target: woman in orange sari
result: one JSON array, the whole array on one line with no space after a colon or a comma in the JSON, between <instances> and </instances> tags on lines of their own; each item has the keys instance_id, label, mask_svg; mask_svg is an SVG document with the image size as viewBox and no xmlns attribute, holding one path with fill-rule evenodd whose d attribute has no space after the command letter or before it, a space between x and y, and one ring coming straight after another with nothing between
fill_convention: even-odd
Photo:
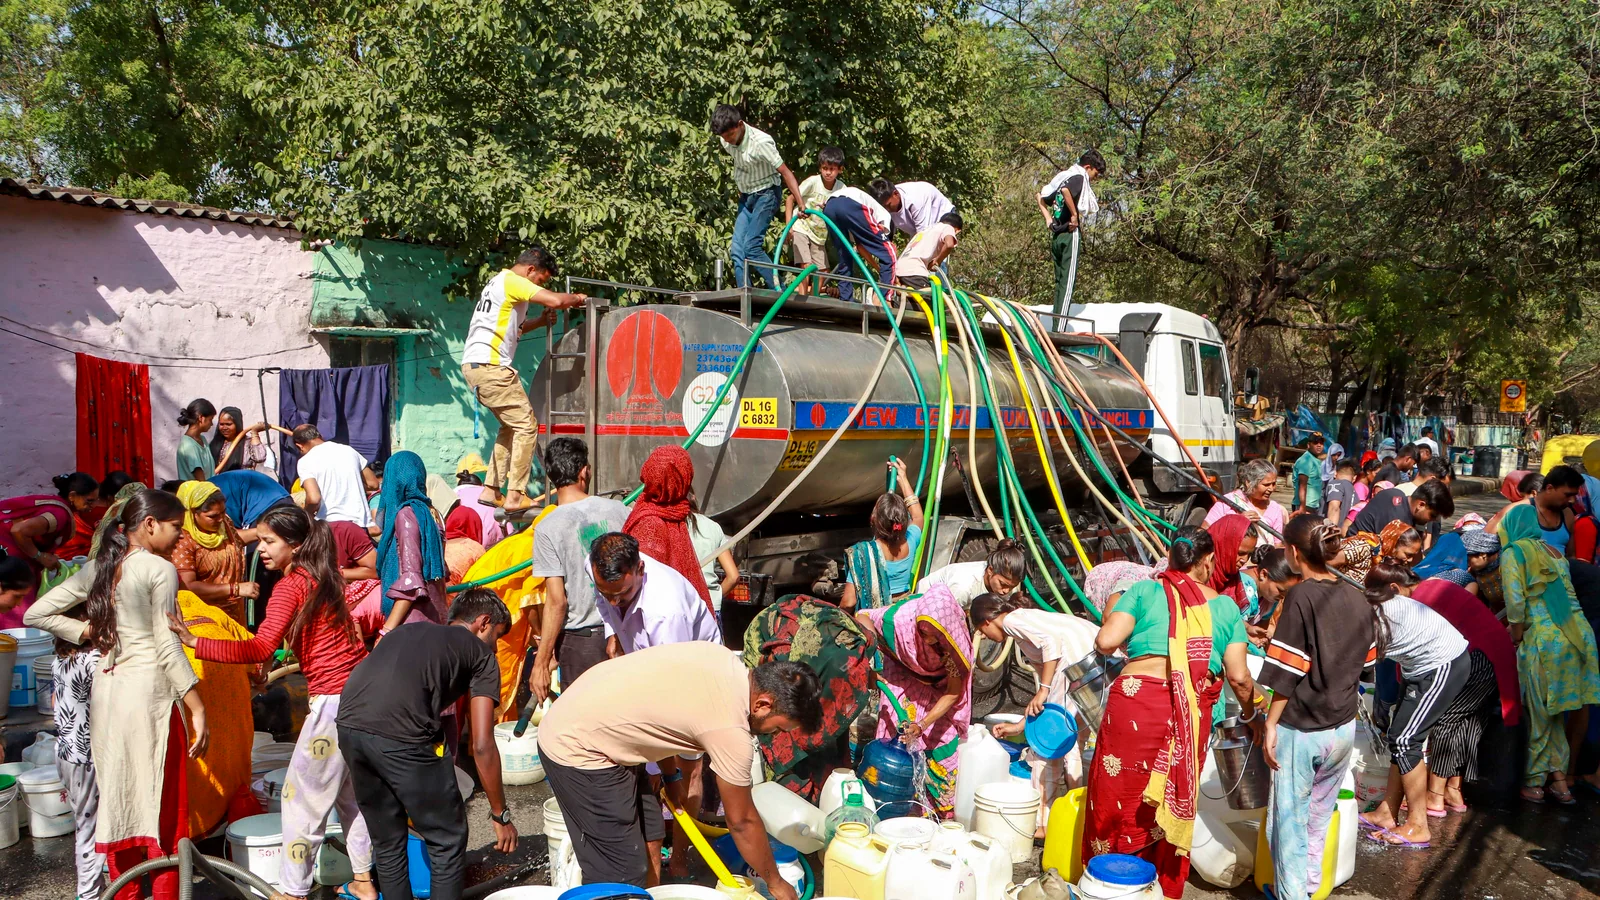
<instances>
[{"instance_id":1,"label":"woman in orange sari","mask_svg":"<svg viewBox=\"0 0 1600 900\"><path fill-rule=\"evenodd\" d=\"M249 665L206 662L196 658L194 650L185 646L185 653L199 680L197 690L209 714L233 726L214 729L206 754L187 759L189 834L198 837L209 835L222 823L262 812L250 789L251 757L254 731L241 725L252 720L250 670ZM190 631L200 637L234 641L251 639L253 635L222 609L206 603L190 591L182 590L176 594L180 613Z\"/></svg>"}]
</instances>

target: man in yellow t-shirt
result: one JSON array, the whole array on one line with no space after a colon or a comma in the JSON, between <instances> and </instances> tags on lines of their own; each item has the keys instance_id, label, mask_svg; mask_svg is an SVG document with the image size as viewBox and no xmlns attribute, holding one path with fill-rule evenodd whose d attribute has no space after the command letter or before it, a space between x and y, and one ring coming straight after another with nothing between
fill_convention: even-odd
<instances>
[{"instance_id":1,"label":"man in yellow t-shirt","mask_svg":"<svg viewBox=\"0 0 1600 900\"><path fill-rule=\"evenodd\" d=\"M536 441L536 423L529 398L513 362L520 334L553 324L553 311L582 305L588 298L584 294L549 291L543 287L558 271L554 255L538 244L522 253L511 267L500 272L485 286L470 321L463 357L462 374L479 399L501 422L479 503L502 506L501 487L505 482L504 509L510 514L532 506L526 492ZM534 320L527 317L530 302L546 308Z\"/></svg>"}]
</instances>

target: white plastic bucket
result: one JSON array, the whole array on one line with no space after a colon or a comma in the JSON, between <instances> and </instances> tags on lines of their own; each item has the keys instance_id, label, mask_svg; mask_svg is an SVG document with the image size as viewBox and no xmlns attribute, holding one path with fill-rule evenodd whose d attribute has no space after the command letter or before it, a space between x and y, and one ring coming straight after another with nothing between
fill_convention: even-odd
<instances>
[{"instance_id":1,"label":"white plastic bucket","mask_svg":"<svg viewBox=\"0 0 1600 900\"><path fill-rule=\"evenodd\" d=\"M316 884L337 887L354 879L353 868L347 856L337 850L325 841L319 849L313 873L313 879ZM324 837L344 839L342 827L338 822L330 822L325 826Z\"/></svg>"},{"instance_id":2,"label":"white plastic bucket","mask_svg":"<svg viewBox=\"0 0 1600 900\"><path fill-rule=\"evenodd\" d=\"M889 818L881 821L873 829L873 833L883 838L893 845L910 846L921 848L929 848L939 829L938 823L930 819L906 816Z\"/></svg>"},{"instance_id":3,"label":"white plastic bucket","mask_svg":"<svg viewBox=\"0 0 1600 900\"><path fill-rule=\"evenodd\" d=\"M4 634L13 638L17 644L16 652L11 668L11 682L9 694L9 709L17 709L36 706L36 687L33 665L34 660L42 656L49 656L53 649L53 638L48 632L32 628L4 629Z\"/></svg>"},{"instance_id":4,"label":"white plastic bucket","mask_svg":"<svg viewBox=\"0 0 1600 900\"><path fill-rule=\"evenodd\" d=\"M283 793L289 772L288 767L273 770L263 775L261 781L262 789L257 798L262 800L264 810L269 813L277 813L281 812Z\"/></svg>"},{"instance_id":5,"label":"white plastic bucket","mask_svg":"<svg viewBox=\"0 0 1600 900\"><path fill-rule=\"evenodd\" d=\"M485 900L558 900L564 890L551 886L526 885L506 888L489 895Z\"/></svg>"},{"instance_id":6,"label":"white plastic bucket","mask_svg":"<svg viewBox=\"0 0 1600 900\"><path fill-rule=\"evenodd\" d=\"M545 779L545 771L538 751L536 727L529 726L521 738L513 734L516 722L505 722L495 726L493 732L495 743L500 756L502 780L504 784L523 785L537 783Z\"/></svg>"},{"instance_id":7,"label":"white plastic bucket","mask_svg":"<svg viewBox=\"0 0 1600 900\"><path fill-rule=\"evenodd\" d=\"M646 889L654 900L727 900L727 896L715 888L691 884L669 884Z\"/></svg>"},{"instance_id":8,"label":"white plastic bucket","mask_svg":"<svg viewBox=\"0 0 1600 900\"><path fill-rule=\"evenodd\" d=\"M547 838L549 859L556 860L560 858L560 845L565 843L568 838L568 834L565 822L556 799L552 797L544 802L542 807L544 827L543 832Z\"/></svg>"},{"instance_id":9,"label":"white plastic bucket","mask_svg":"<svg viewBox=\"0 0 1600 900\"><path fill-rule=\"evenodd\" d=\"M230 857L235 864L243 866L270 885L277 887L280 883L282 855L283 851L281 817L274 812L240 819L228 825L226 835Z\"/></svg>"},{"instance_id":10,"label":"white plastic bucket","mask_svg":"<svg viewBox=\"0 0 1600 900\"><path fill-rule=\"evenodd\" d=\"M54 716L54 686L53 665L55 657L51 655L34 658L32 666L36 689L36 706L40 714Z\"/></svg>"},{"instance_id":11,"label":"white plastic bucket","mask_svg":"<svg viewBox=\"0 0 1600 900\"><path fill-rule=\"evenodd\" d=\"M34 838L53 837L72 834L74 826L73 814L66 788L54 766L36 768L17 777L29 815L29 831Z\"/></svg>"},{"instance_id":12,"label":"white plastic bucket","mask_svg":"<svg viewBox=\"0 0 1600 900\"><path fill-rule=\"evenodd\" d=\"M0 849L14 845L20 840L20 832L21 790L13 777L7 776L8 786L0 790Z\"/></svg>"},{"instance_id":13,"label":"white plastic bucket","mask_svg":"<svg viewBox=\"0 0 1600 900\"><path fill-rule=\"evenodd\" d=\"M272 732L254 731L253 738L252 751L258 750L277 742Z\"/></svg>"},{"instance_id":14,"label":"white plastic bucket","mask_svg":"<svg viewBox=\"0 0 1600 900\"><path fill-rule=\"evenodd\" d=\"M252 775L259 776L288 765L292 757L296 745L291 742L280 742L253 749L251 769Z\"/></svg>"},{"instance_id":15,"label":"white plastic bucket","mask_svg":"<svg viewBox=\"0 0 1600 900\"><path fill-rule=\"evenodd\" d=\"M972 831L989 837L1008 850L1013 863L1026 862L1031 855L1041 794L1029 785L1015 780L984 785L976 790Z\"/></svg>"}]
</instances>

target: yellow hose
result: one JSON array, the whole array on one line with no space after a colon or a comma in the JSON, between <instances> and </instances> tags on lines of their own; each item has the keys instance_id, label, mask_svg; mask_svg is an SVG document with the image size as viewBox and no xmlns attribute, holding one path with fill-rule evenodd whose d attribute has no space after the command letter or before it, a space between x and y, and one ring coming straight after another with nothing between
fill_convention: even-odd
<instances>
[{"instance_id":1,"label":"yellow hose","mask_svg":"<svg viewBox=\"0 0 1600 900\"><path fill-rule=\"evenodd\" d=\"M673 804L663 790L661 796L663 801L670 809L675 819L721 883L730 888L739 888L743 885L731 872L711 847L702 832L698 822L687 814L684 810Z\"/></svg>"},{"instance_id":2,"label":"yellow hose","mask_svg":"<svg viewBox=\"0 0 1600 900\"><path fill-rule=\"evenodd\" d=\"M1053 473L1048 449L1034 410L1034 403L1013 342L1007 328L1005 314L995 307L991 299L978 293L979 298L995 316L1022 394L1024 408L1027 414L1046 479L1072 545L1086 573L1093 569L1093 565L1077 536L1060 490Z\"/></svg>"}]
</instances>

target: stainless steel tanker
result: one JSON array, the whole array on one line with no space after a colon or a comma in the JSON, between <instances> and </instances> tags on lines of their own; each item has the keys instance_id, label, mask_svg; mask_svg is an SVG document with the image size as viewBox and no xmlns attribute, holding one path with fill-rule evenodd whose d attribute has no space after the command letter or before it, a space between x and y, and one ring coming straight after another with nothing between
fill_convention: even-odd
<instances>
[{"instance_id":1,"label":"stainless steel tanker","mask_svg":"<svg viewBox=\"0 0 1600 900\"><path fill-rule=\"evenodd\" d=\"M535 373L531 393L543 444L552 435L591 436L596 493L626 491L637 485L639 468L652 449L668 441L681 443L704 417L773 296L760 290L678 294L671 303L593 309L582 326L563 335ZM710 424L690 448L700 508L732 529L748 522L798 476L853 408L892 333L883 312L833 300L794 298L768 326ZM908 461L913 478L922 452L922 411L903 357L897 347L863 410L821 464L780 506L779 514L833 514L867 508L885 488L885 462L892 455ZM1065 352L1086 341L1069 335L1053 335L1064 357L1103 414L1137 440L1145 440L1154 422L1150 401L1127 373L1082 352ZM1029 491L1044 487L1044 475L1013 366L996 329L984 325L992 387L1019 475ZM996 445L980 386L977 409L969 408L968 372L954 340L947 359L955 405L953 439L968 473L978 473L992 502L997 502ZM907 312L902 329L937 428L939 382L937 353L921 313ZM944 508L957 511L967 508L961 476L951 467L944 488ZM1063 456L1054 466L1066 492L1075 493L1076 473ZM976 459L967 459L966 426L974 414L979 428ZM1124 459L1132 460L1138 451L1118 441Z\"/></svg>"}]
</instances>

